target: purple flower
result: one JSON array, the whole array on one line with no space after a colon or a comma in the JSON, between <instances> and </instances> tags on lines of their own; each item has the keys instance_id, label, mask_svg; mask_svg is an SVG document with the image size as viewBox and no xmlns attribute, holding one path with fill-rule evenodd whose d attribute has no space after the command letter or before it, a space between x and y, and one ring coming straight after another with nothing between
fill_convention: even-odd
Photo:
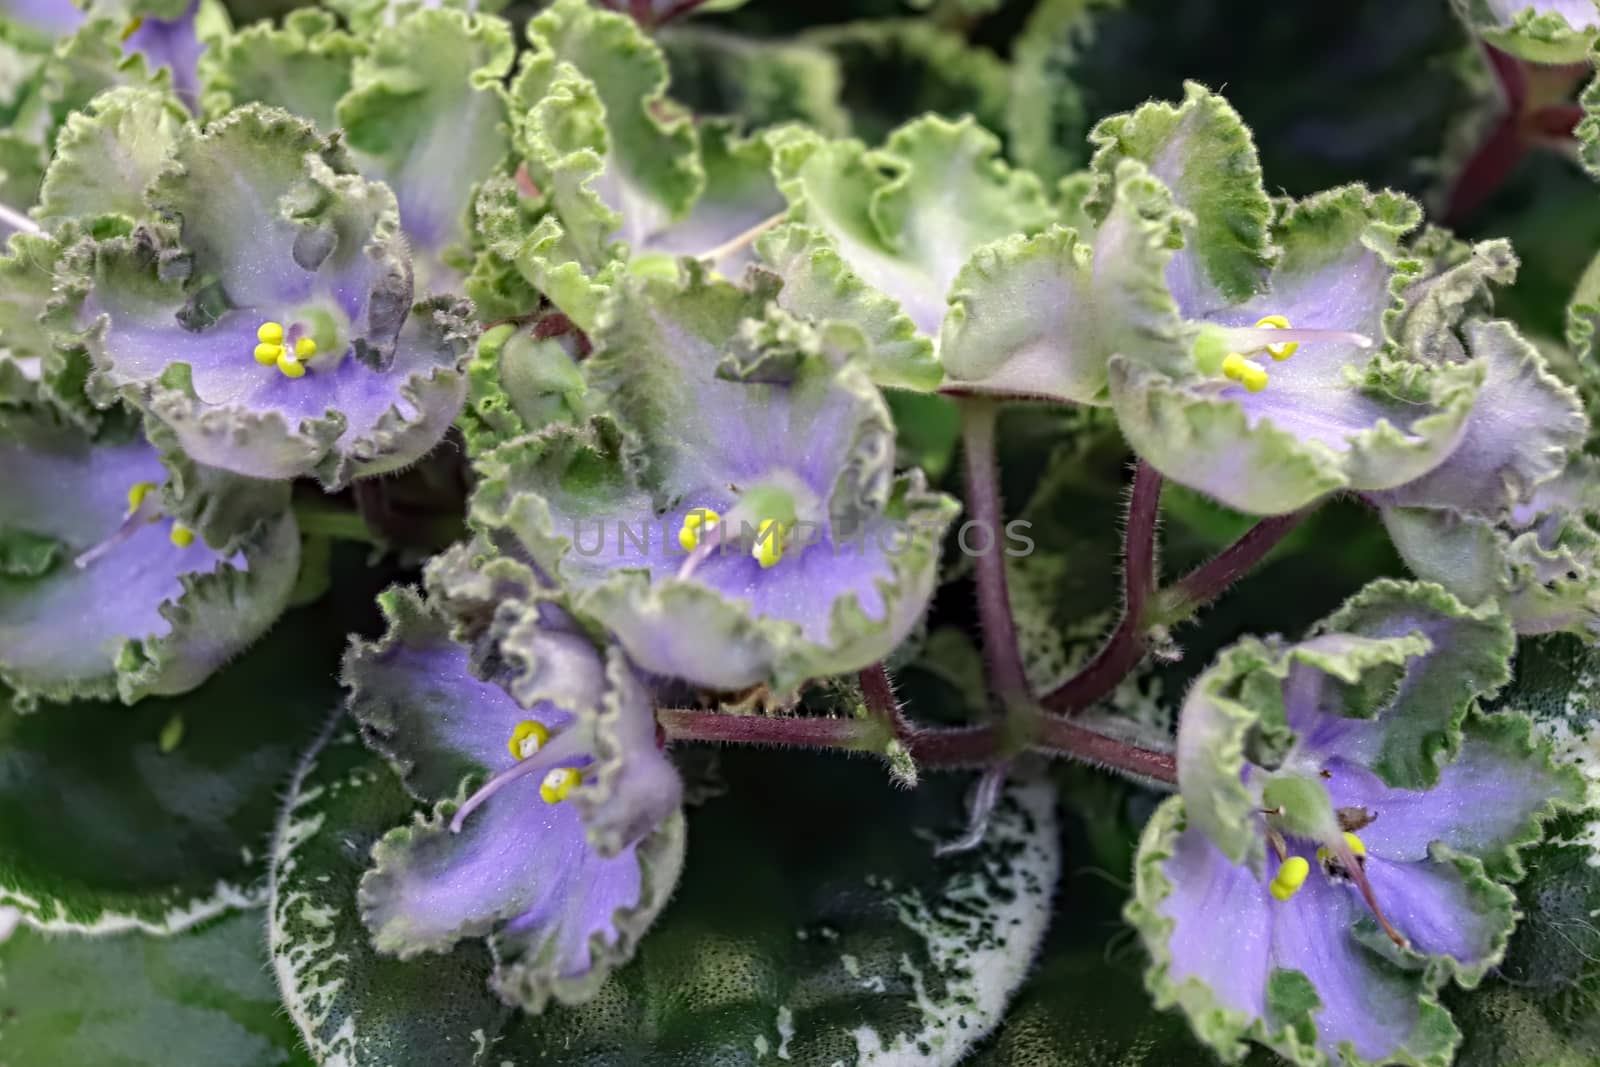
<instances>
[{"instance_id":1,"label":"purple flower","mask_svg":"<svg viewBox=\"0 0 1600 1067\"><path fill-rule=\"evenodd\" d=\"M233 112L175 146L172 161L147 194L152 207L178 225L153 224L76 250L75 319L95 365L89 391L102 403L121 395L170 426L187 452L200 462L256 478L284 478L314 473L330 486L406 466L436 444L464 399L467 338L466 309L440 297L411 307L412 281L391 192L354 174L342 150L303 121L270 109L247 107Z\"/></svg>"},{"instance_id":2,"label":"purple flower","mask_svg":"<svg viewBox=\"0 0 1600 1067\"><path fill-rule=\"evenodd\" d=\"M559 425L501 446L480 460L482 479L471 514L489 543L525 570L524 596L543 598L545 581L561 584L575 613L603 624L644 670L727 692L765 684L784 694L805 679L859 669L887 655L916 625L931 593L942 533L953 515L954 502L925 491L919 475L896 478L890 413L860 366L861 333L840 325L816 330L771 307L771 291L738 289L690 267L684 281L618 279L586 369L596 407L609 413L581 427Z\"/></svg>"},{"instance_id":3,"label":"purple flower","mask_svg":"<svg viewBox=\"0 0 1600 1067\"><path fill-rule=\"evenodd\" d=\"M433 809L378 842L360 892L361 909L379 950L404 957L445 950L464 938L487 937L496 958L491 987L509 1003L537 1013L551 997L573 1003L596 993L612 967L628 959L676 882L682 859L681 783L656 741L652 700L619 649L597 650L590 638L551 611L504 614L505 625L470 646L456 639L444 617L409 590L393 590L379 599L391 626L382 641L353 647L344 666L352 710L370 744L393 760L413 795Z\"/></svg>"},{"instance_id":4,"label":"purple flower","mask_svg":"<svg viewBox=\"0 0 1600 1067\"><path fill-rule=\"evenodd\" d=\"M1181 796L1162 805L1139 845L1136 897L1127 910L1155 959L1147 982L1161 1005L1182 1007L1199 1035L1230 1061L1243 1055L1245 1039L1263 1042L1297 1064L1448 1063L1460 1035L1435 994L1448 977L1471 987L1499 960L1516 917L1515 897L1503 883L1521 876L1518 847L1535 841L1551 806L1581 797L1576 776L1552 769L1523 715L1483 714L1476 701L1504 682L1513 645L1510 627L1493 609L1469 610L1435 586L1381 582L1369 587L1298 645L1248 640L1225 652L1196 683L1183 708L1178 751Z\"/></svg>"},{"instance_id":5,"label":"purple flower","mask_svg":"<svg viewBox=\"0 0 1600 1067\"><path fill-rule=\"evenodd\" d=\"M285 608L298 571L299 537L284 485L252 485L192 466L168 446L166 457L127 420L112 414L97 437L36 409L6 414L0 421L0 492L8 503L0 527L0 679L25 697L53 700L119 695L129 704L146 695L167 695L191 690L268 628Z\"/></svg>"}]
</instances>

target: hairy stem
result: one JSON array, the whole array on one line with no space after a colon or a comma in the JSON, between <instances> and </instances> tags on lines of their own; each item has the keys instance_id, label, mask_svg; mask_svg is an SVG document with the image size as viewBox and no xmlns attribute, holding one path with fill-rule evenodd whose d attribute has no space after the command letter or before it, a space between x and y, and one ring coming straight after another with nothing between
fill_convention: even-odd
<instances>
[{"instance_id":1,"label":"hairy stem","mask_svg":"<svg viewBox=\"0 0 1600 1067\"><path fill-rule=\"evenodd\" d=\"M1156 470L1141 460L1135 472L1124 533L1123 572L1124 610L1115 630L1089 663L1043 699L1043 704L1052 711L1069 714L1082 710L1104 698L1137 666L1145 652L1148 606L1156 581L1156 536L1162 478Z\"/></svg>"},{"instance_id":2,"label":"hairy stem","mask_svg":"<svg viewBox=\"0 0 1600 1067\"><path fill-rule=\"evenodd\" d=\"M1161 590L1155 614L1159 622L1170 625L1188 618L1197 610L1214 600L1254 567L1310 514L1309 509L1285 515L1270 517L1255 524L1231 545L1169 587Z\"/></svg>"},{"instance_id":3,"label":"hairy stem","mask_svg":"<svg viewBox=\"0 0 1600 1067\"><path fill-rule=\"evenodd\" d=\"M985 533L985 550L976 557L975 568L979 618L990 681L1003 707L1009 710L1026 704L1031 698L1010 604L1004 556L999 547L1002 515L995 447L998 404L990 398L972 397L961 400L966 466L966 498L972 519Z\"/></svg>"},{"instance_id":4,"label":"hairy stem","mask_svg":"<svg viewBox=\"0 0 1600 1067\"><path fill-rule=\"evenodd\" d=\"M893 683L884 665L880 662L859 672L858 678L863 694L866 707L870 715L887 729L893 737L898 738L908 734L911 728L904 716L893 689Z\"/></svg>"},{"instance_id":5,"label":"hairy stem","mask_svg":"<svg viewBox=\"0 0 1600 1067\"><path fill-rule=\"evenodd\" d=\"M656 715L666 739L679 742L705 742L789 746L838 751L880 752L890 739L882 723L875 720L817 717L769 717L687 709L663 708ZM1028 734L1047 755L1070 758L1144 779L1170 783L1175 782L1175 767L1170 755L1136 746L1055 717L1035 714L1028 719ZM908 724L900 740L920 768L941 769L984 767L1006 758L1015 746L1009 727L1003 723L953 727L921 727Z\"/></svg>"},{"instance_id":6,"label":"hairy stem","mask_svg":"<svg viewBox=\"0 0 1600 1067\"><path fill-rule=\"evenodd\" d=\"M370 528L364 518L355 510L321 502L297 501L294 506L296 521L302 534L325 536L334 539L362 543L386 548L386 542Z\"/></svg>"}]
</instances>

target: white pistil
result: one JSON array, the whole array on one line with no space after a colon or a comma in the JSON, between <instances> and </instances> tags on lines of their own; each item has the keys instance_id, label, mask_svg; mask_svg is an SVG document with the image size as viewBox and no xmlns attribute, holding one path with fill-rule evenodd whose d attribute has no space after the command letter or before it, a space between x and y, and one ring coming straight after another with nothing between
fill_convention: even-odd
<instances>
[{"instance_id":1,"label":"white pistil","mask_svg":"<svg viewBox=\"0 0 1600 1067\"><path fill-rule=\"evenodd\" d=\"M787 215L787 211L776 214L758 223L724 243L696 256L696 259L713 265L722 259L740 251L754 242L763 234L783 222Z\"/></svg>"},{"instance_id":2,"label":"white pistil","mask_svg":"<svg viewBox=\"0 0 1600 1067\"><path fill-rule=\"evenodd\" d=\"M1279 345L1315 343L1334 343L1351 344L1364 349L1373 347L1374 341L1366 335L1350 331L1335 330L1262 327L1231 327L1226 329L1226 334L1236 351L1247 352Z\"/></svg>"},{"instance_id":3,"label":"white pistil","mask_svg":"<svg viewBox=\"0 0 1600 1067\"><path fill-rule=\"evenodd\" d=\"M74 564L78 569L85 569L117 547L133 537L141 528L154 522L160 517L159 509L154 506L155 496L144 496L117 529L99 543L75 557Z\"/></svg>"}]
</instances>

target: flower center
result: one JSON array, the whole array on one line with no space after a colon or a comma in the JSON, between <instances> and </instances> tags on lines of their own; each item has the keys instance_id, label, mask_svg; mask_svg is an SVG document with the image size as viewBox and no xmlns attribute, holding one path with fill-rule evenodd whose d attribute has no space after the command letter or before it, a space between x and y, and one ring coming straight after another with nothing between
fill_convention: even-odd
<instances>
[{"instance_id":1,"label":"flower center","mask_svg":"<svg viewBox=\"0 0 1600 1067\"><path fill-rule=\"evenodd\" d=\"M79 570L86 568L132 537L143 527L160 520L163 514L156 500L149 495L159 487L158 482L140 481L129 486L126 495L128 505L123 522L104 539L75 557L74 564ZM176 548L188 548L196 539L195 531L174 519L169 534L169 540Z\"/></svg>"},{"instance_id":2,"label":"flower center","mask_svg":"<svg viewBox=\"0 0 1600 1067\"><path fill-rule=\"evenodd\" d=\"M794 492L776 485L763 485L748 489L725 518L710 507L694 507L686 514L678 532L678 543L688 555L678 573L680 579L688 579L709 555L723 546L724 542L736 539L749 544L748 552L763 570L770 569L783 559L797 524L799 510Z\"/></svg>"},{"instance_id":3,"label":"flower center","mask_svg":"<svg viewBox=\"0 0 1600 1067\"><path fill-rule=\"evenodd\" d=\"M320 352L341 351L339 325L330 313L317 309L310 309L292 319L287 328L282 322L271 320L264 322L257 330L257 343L253 351L254 361L263 366L275 366L286 378L297 379L304 377L308 369L307 364Z\"/></svg>"},{"instance_id":4,"label":"flower center","mask_svg":"<svg viewBox=\"0 0 1600 1067\"><path fill-rule=\"evenodd\" d=\"M1301 344L1318 342L1352 344L1361 348L1370 348L1373 342L1369 337L1355 332L1320 329L1294 329L1286 316L1272 313L1259 319L1252 328L1206 326L1195 343L1194 354L1198 366L1205 375L1217 375L1243 386L1248 392L1257 393L1266 388L1270 379L1267 372L1254 357L1264 353L1277 362L1285 361L1295 354Z\"/></svg>"},{"instance_id":5,"label":"flower center","mask_svg":"<svg viewBox=\"0 0 1600 1067\"><path fill-rule=\"evenodd\" d=\"M569 730L556 733L542 723L534 720L523 720L516 724L507 740L507 749L517 762L494 776L464 802L452 819L451 832L459 833L467 818L493 796L521 778L542 773L539 795L545 803L555 805L565 800L586 780L581 765L587 758L577 747L582 732Z\"/></svg>"}]
</instances>

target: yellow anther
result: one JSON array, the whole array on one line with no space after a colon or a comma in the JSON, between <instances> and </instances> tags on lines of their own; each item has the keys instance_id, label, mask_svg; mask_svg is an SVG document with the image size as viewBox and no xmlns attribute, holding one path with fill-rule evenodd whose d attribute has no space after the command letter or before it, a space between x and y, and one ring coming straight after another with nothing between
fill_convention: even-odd
<instances>
[{"instance_id":1,"label":"yellow anther","mask_svg":"<svg viewBox=\"0 0 1600 1067\"><path fill-rule=\"evenodd\" d=\"M566 799L572 790L582 783L582 773L577 768L557 768L549 772L545 777L540 787L540 796L547 804L556 804Z\"/></svg>"},{"instance_id":2,"label":"yellow anther","mask_svg":"<svg viewBox=\"0 0 1600 1067\"><path fill-rule=\"evenodd\" d=\"M120 39L124 43L133 36L142 26L144 20L142 16L135 16L126 24L121 32Z\"/></svg>"},{"instance_id":3,"label":"yellow anther","mask_svg":"<svg viewBox=\"0 0 1600 1067\"><path fill-rule=\"evenodd\" d=\"M764 570L777 564L783 556L783 540L785 532L783 524L775 519L764 519L759 524L755 543L752 549L752 556Z\"/></svg>"},{"instance_id":4,"label":"yellow anther","mask_svg":"<svg viewBox=\"0 0 1600 1067\"><path fill-rule=\"evenodd\" d=\"M529 719L518 723L508 741L508 749L518 761L526 759L535 754L549 741L549 730L541 723Z\"/></svg>"},{"instance_id":5,"label":"yellow anther","mask_svg":"<svg viewBox=\"0 0 1600 1067\"><path fill-rule=\"evenodd\" d=\"M1255 393L1265 388L1268 382L1268 376L1262 368L1238 353L1231 353L1224 359L1221 369L1224 376L1242 385L1250 392Z\"/></svg>"},{"instance_id":6,"label":"yellow anther","mask_svg":"<svg viewBox=\"0 0 1600 1067\"><path fill-rule=\"evenodd\" d=\"M264 342L258 344L254 350L254 357L258 364L265 366L274 365L285 353L284 346L277 344Z\"/></svg>"},{"instance_id":7,"label":"yellow anther","mask_svg":"<svg viewBox=\"0 0 1600 1067\"><path fill-rule=\"evenodd\" d=\"M280 350L280 354L276 360L277 367L284 375L292 379L302 378L306 372L305 366L297 359L285 350Z\"/></svg>"},{"instance_id":8,"label":"yellow anther","mask_svg":"<svg viewBox=\"0 0 1600 1067\"><path fill-rule=\"evenodd\" d=\"M1286 360L1294 354L1298 347L1298 342L1286 342L1277 344L1269 344L1264 347L1276 362ZM1256 328L1267 329L1290 329L1291 325L1288 319L1281 315L1269 315L1260 319L1256 324Z\"/></svg>"},{"instance_id":9,"label":"yellow anther","mask_svg":"<svg viewBox=\"0 0 1600 1067\"><path fill-rule=\"evenodd\" d=\"M273 321L264 322L258 329L257 336L259 341L272 345L281 345L285 336L285 329L280 323Z\"/></svg>"},{"instance_id":10,"label":"yellow anther","mask_svg":"<svg viewBox=\"0 0 1600 1067\"><path fill-rule=\"evenodd\" d=\"M181 548L187 548L195 542L195 532L183 524L174 522L169 535L169 539L174 546Z\"/></svg>"},{"instance_id":11,"label":"yellow anther","mask_svg":"<svg viewBox=\"0 0 1600 1067\"><path fill-rule=\"evenodd\" d=\"M721 518L716 511L707 508L697 508L686 514L678 535L679 544L685 552L692 552L699 546L704 535L711 532L719 525Z\"/></svg>"},{"instance_id":12,"label":"yellow anther","mask_svg":"<svg viewBox=\"0 0 1600 1067\"><path fill-rule=\"evenodd\" d=\"M319 351L315 340L308 336L296 340L294 351L297 358L303 361L312 357Z\"/></svg>"},{"instance_id":13,"label":"yellow anther","mask_svg":"<svg viewBox=\"0 0 1600 1067\"><path fill-rule=\"evenodd\" d=\"M130 487L127 493L128 514L132 514L138 510L150 492L157 488L157 483L145 481L136 483Z\"/></svg>"},{"instance_id":14,"label":"yellow anther","mask_svg":"<svg viewBox=\"0 0 1600 1067\"><path fill-rule=\"evenodd\" d=\"M1343 835L1344 840L1351 853L1358 858L1365 857L1367 852L1366 847L1359 837L1354 833L1346 831Z\"/></svg>"},{"instance_id":15,"label":"yellow anther","mask_svg":"<svg viewBox=\"0 0 1600 1067\"><path fill-rule=\"evenodd\" d=\"M1273 880L1269 885L1269 891L1278 901L1287 901L1296 893L1305 882L1310 870L1308 862L1301 856L1289 856L1282 864Z\"/></svg>"}]
</instances>

